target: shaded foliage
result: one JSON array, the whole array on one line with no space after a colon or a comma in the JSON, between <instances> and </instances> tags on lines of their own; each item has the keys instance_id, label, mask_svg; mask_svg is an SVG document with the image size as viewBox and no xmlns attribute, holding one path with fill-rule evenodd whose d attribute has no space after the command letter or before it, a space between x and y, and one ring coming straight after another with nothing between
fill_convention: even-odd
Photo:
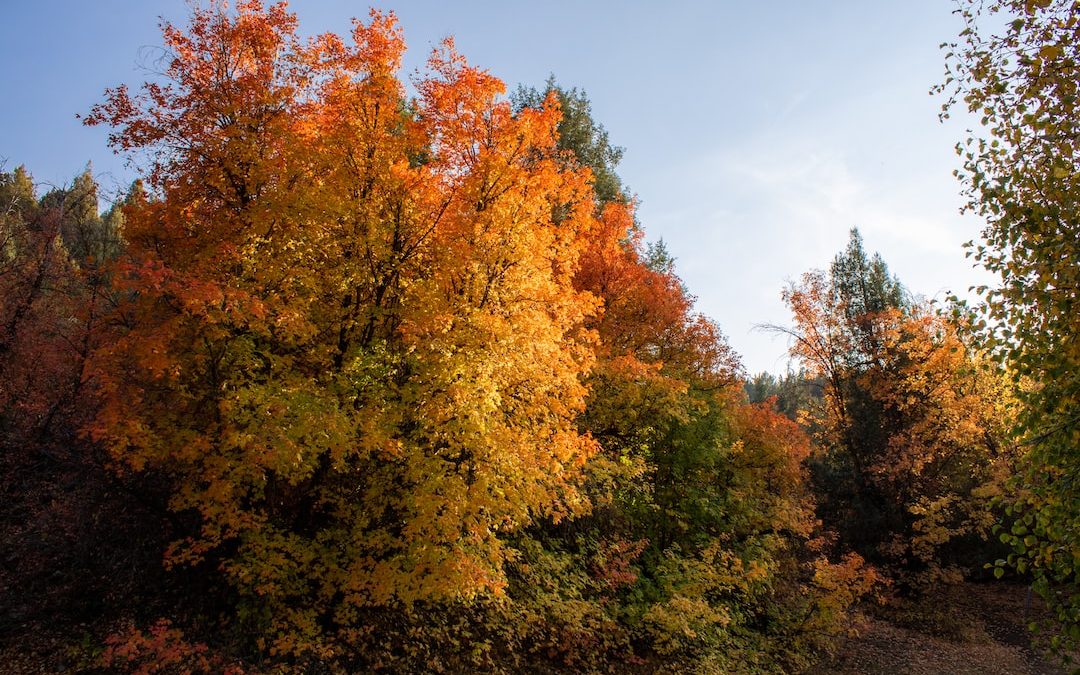
<instances>
[{"instance_id":1,"label":"shaded foliage","mask_svg":"<svg viewBox=\"0 0 1080 675\"><path fill-rule=\"evenodd\" d=\"M990 555L984 542L995 517L991 502L1010 471L1014 453L1003 439L1010 410L1005 378L965 336L964 325L958 318L942 315L929 306L908 299L879 256L868 259L854 230L847 250L836 258L829 273L811 272L784 293L795 319L791 352L823 386L823 397L805 409L805 419L819 446L811 463L820 514L826 527L839 534L839 541L878 563L906 589L924 590L941 581L957 580Z\"/></svg>"}]
</instances>

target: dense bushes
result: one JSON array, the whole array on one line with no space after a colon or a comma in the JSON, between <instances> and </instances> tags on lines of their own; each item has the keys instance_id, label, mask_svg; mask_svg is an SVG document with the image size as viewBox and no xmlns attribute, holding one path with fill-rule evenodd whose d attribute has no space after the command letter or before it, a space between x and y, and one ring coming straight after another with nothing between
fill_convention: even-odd
<instances>
[{"instance_id":1,"label":"dense bushes","mask_svg":"<svg viewBox=\"0 0 1080 675\"><path fill-rule=\"evenodd\" d=\"M978 561L973 545L993 522L990 502L1011 459L999 435L1009 397L955 323L907 300L880 260L867 261L856 239L828 274L809 275L786 295L795 312L795 352L824 393L803 396L790 378L777 398L747 401L742 369L716 325L699 314L662 246L648 245L613 165L619 159L580 91L524 89L507 102L502 83L443 44L409 100L397 72L405 45L394 16L374 13L350 33L302 39L287 8L245 1L234 11L196 9L189 28L165 27L164 81L111 90L86 121L111 126L113 148L147 158L146 181L101 217L91 174L39 200L25 171L3 174L0 419L6 451L4 531L22 541L4 576L108 610L95 630L111 630L97 663L115 669L581 672L790 672L806 666L850 626L850 608L887 580L924 587ZM23 532L14 525L37 507L49 515ZM159 603L142 603L148 587L169 591ZM59 601L39 604L41 618L58 613ZM98 520L83 530L78 512L96 512ZM43 556L72 542L71 556ZM103 577L124 580L110 595Z\"/></svg>"}]
</instances>

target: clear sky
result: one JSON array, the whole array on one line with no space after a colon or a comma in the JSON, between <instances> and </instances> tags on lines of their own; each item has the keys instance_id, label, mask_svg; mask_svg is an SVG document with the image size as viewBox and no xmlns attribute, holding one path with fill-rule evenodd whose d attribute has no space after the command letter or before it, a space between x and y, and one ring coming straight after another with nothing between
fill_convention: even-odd
<instances>
[{"instance_id":1,"label":"clear sky","mask_svg":"<svg viewBox=\"0 0 1080 675\"><path fill-rule=\"evenodd\" d=\"M541 86L550 73L563 85L584 88L592 102L594 115L626 153L618 172L640 199L640 217L649 239L664 238L700 310L718 322L750 371L782 371L787 365L784 340L753 331L754 324L791 322L779 296L785 282L810 269L826 267L855 225L913 292L938 298L988 279L965 259L961 243L979 236L980 222L959 215L959 186L951 174L958 164L952 146L965 134L961 123L938 123L940 101L927 93L943 76L941 43L954 39L961 27L949 0L776 0L772 2L604 0L487 1L403 0L374 5L398 13L410 48L405 71L420 68L432 46L449 34L471 63L487 68L513 88L518 83ZM105 130L83 128L74 117L99 100L105 86L143 81L138 64L159 41L158 16L182 23L188 12L183 0L6 1L0 18L0 157L9 169L25 163L40 184L65 184L90 160L106 191L128 184L133 174L105 147ZM347 32L351 16L366 17L369 4L347 0L293 0L304 33Z\"/></svg>"}]
</instances>

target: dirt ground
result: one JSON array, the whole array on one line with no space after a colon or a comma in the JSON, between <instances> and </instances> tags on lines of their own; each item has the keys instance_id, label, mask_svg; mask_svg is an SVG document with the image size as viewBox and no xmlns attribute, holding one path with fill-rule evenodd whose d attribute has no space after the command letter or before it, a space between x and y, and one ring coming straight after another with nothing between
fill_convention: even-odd
<instances>
[{"instance_id":1,"label":"dirt ground","mask_svg":"<svg viewBox=\"0 0 1080 675\"><path fill-rule=\"evenodd\" d=\"M1033 598L1026 587L996 583L963 584L952 593L931 599L920 607L909 612L874 612L859 629L857 635L847 639L832 662L822 664L811 672L815 675L977 675L1066 675L1071 671L1055 657L1047 655L1042 647L1034 646L1027 624L1044 616L1037 598Z\"/></svg>"}]
</instances>

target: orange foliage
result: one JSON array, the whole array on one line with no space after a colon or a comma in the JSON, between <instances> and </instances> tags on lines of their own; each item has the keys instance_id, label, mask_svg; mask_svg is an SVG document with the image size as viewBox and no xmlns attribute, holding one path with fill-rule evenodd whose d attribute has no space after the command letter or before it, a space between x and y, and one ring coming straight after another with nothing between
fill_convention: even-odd
<instances>
[{"instance_id":1,"label":"orange foliage","mask_svg":"<svg viewBox=\"0 0 1080 675\"><path fill-rule=\"evenodd\" d=\"M576 278L577 287L588 290L603 300L604 311L595 324L601 338L603 354L609 357L631 357L643 363L661 363L672 376L684 380L692 379L712 383L732 384L740 369L737 358L727 345L714 323L693 311L693 297L688 294L672 270L650 267L645 257L643 234L634 224L631 204L607 203L581 260L581 269Z\"/></svg>"},{"instance_id":2,"label":"orange foliage","mask_svg":"<svg viewBox=\"0 0 1080 675\"><path fill-rule=\"evenodd\" d=\"M225 665L220 657L209 655L206 644L189 642L184 637L183 631L173 627L168 620L160 619L146 633L132 626L122 632L111 635L106 641L106 647L99 659L99 666L114 672L129 672L133 675L153 675L157 673L180 673L184 675L219 673L223 675L242 675L243 669L236 665Z\"/></svg>"},{"instance_id":3,"label":"orange foliage","mask_svg":"<svg viewBox=\"0 0 1080 675\"><path fill-rule=\"evenodd\" d=\"M972 534L985 540L997 518L992 509L992 497L999 495L1013 458L1013 452L1002 440L1010 412L1010 400L1004 378L962 341L955 322L926 310L904 317L895 312L882 317L882 364L861 376L861 386L881 405L891 430L886 446L872 466L874 484L892 501L905 507L911 520L910 531L895 534L883 547L895 559L910 558L926 568L922 582L959 579L961 571L941 564L939 549L955 539Z\"/></svg>"},{"instance_id":4,"label":"orange foliage","mask_svg":"<svg viewBox=\"0 0 1080 675\"><path fill-rule=\"evenodd\" d=\"M355 623L361 607L502 591L508 550L501 537L541 518L560 519L589 508L575 483L595 444L576 429L575 418L583 410L594 339L584 322L599 309L592 295L573 286L584 242L595 227L587 172L564 169L555 153L556 103L513 116L498 79L466 64L447 41L429 60L432 76L417 82L420 100L407 103L396 75L404 45L394 16L376 13L354 27L350 43L334 35L298 39L295 18L279 5L243 2L234 14L198 9L188 32L166 25L169 85L147 84L140 96L113 89L86 121L116 127L111 141L118 150L150 150L155 198L128 210L130 253L116 287L128 297L118 315L131 329L94 359L105 403L90 432L132 469L155 468L176 476L172 507L199 513L201 528L169 549L169 563L194 562L211 555L248 598L271 607L279 652L320 649L321 622Z\"/></svg>"},{"instance_id":5,"label":"orange foliage","mask_svg":"<svg viewBox=\"0 0 1080 675\"><path fill-rule=\"evenodd\" d=\"M802 467L810 446L799 428L767 405L742 404L739 363L715 325L700 315L665 256L645 246L630 203L613 201L599 211L590 172L558 149L559 98L513 113L499 79L467 63L448 40L434 51L410 101L398 74L405 45L394 15L374 12L346 38L331 34L302 39L285 5L246 1L234 9L197 9L187 31L166 24L166 82L111 90L86 122L111 126L113 148L149 156L150 198L134 200L125 210L128 249L114 275L116 339L96 351L89 366L103 401L89 432L126 468L159 472L171 482L170 505L195 523L166 553L166 563L214 565L240 594L239 616L271 653L330 662L355 655L370 667L411 662L436 671L491 665L499 639L515 654L543 654L583 668L615 653L632 656L638 640L651 653L722 654L735 642L749 650L780 582L821 596L834 614L863 592L869 574L854 562L799 566L792 560L816 525ZM159 651L168 663L202 663L202 650L161 624L148 637L136 631L114 644L108 658L136 662Z\"/></svg>"},{"instance_id":6,"label":"orange foliage","mask_svg":"<svg viewBox=\"0 0 1080 675\"><path fill-rule=\"evenodd\" d=\"M945 549L967 535L984 540L995 520L991 497L999 492L1012 458L1012 450L1000 442L1011 411L1003 374L962 338L960 323L925 306L915 305L902 309L891 308L853 316L822 273L811 273L784 294L797 322L792 351L824 385L821 405L807 412L806 421L815 429L823 460L850 464L854 492L863 510L876 509L881 531L864 534L866 539L877 539L876 550L862 553L883 557L896 572L918 586L958 579L961 573L955 562L971 555ZM865 524L852 521L847 526L865 529Z\"/></svg>"},{"instance_id":7,"label":"orange foliage","mask_svg":"<svg viewBox=\"0 0 1080 675\"><path fill-rule=\"evenodd\" d=\"M809 538L817 524L813 511L813 502L809 492L804 462L810 453L810 440L797 424L776 410L772 401L759 404L741 405L735 409L736 432L740 441L739 451L731 458L747 485L745 498L758 501L746 511L758 519L751 527L759 531L777 530L784 531L801 539Z\"/></svg>"}]
</instances>

